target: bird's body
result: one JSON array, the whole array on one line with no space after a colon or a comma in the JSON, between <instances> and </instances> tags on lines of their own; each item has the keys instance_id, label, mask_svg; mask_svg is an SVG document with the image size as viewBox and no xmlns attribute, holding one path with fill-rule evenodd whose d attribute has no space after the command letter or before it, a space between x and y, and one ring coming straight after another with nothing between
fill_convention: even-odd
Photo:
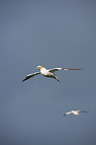
<instances>
[{"instance_id":1,"label":"bird's body","mask_svg":"<svg viewBox=\"0 0 96 145\"><path fill-rule=\"evenodd\" d=\"M53 78L60 82L56 75L53 73L49 71L51 70L47 70L47 69L43 67L43 68L40 69L40 72L43 76Z\"/></svg>"},{"instance_id":2,"label":"bird's body","mask_svg":"<svg viewBox=\"0 0 96 145\"><path fill-rule=\"evenodd\" d=\"M87 113L88 111L75 110L71 110L71 111L65 113L64 116L72 114L77 116L77 114L78 116L80 112L82 112Z\"/></svg>"},{"instance_id":3,"label":"bird's body","mask_svg":"<svg viewBox=\"0 0 96 145\"><path fill-rule=\"evenodd\" d=\"M40 72L43 76L48 77L52 75L51 71L50 73L48 69L47 71L47 69L43 67L40 71Z\"/></svg>"},{"instance_id":4,"label":"bird's body","mask_svg":"<svg viewBox=\"0 0 96 145\"><path fill-rule=\"evenodd\" d=\"M37 69L41 70L39 71L41 72L37 72L27 75L23 81L24 81L36 75L40 74L46 77L54 78L55 79L59 82L60 82L58 78L54 73L55 71L62 70L82 70L80 69L76 69L62 68L58 68L46 69L46 68L41 66L37 66Z\"/></svg>"},{"instance_id":5,"label":"bird's body","mask_svg":"<svg viewBox=\"0 0 96 145\"><path fill-rule=\"evenodd\" d=\"M71 113L74 115L79 115L80 110L74 111L76 110L71 110Z\"/></svg>"}]
</instances>

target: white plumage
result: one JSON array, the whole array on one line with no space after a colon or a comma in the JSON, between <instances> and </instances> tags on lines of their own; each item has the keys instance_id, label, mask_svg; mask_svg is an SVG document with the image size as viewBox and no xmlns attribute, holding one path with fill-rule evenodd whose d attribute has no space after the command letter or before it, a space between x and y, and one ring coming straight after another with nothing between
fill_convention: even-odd
<instances>
[{"instance_id":1,"label":"white plumage","mask_svg":"<svg viewBox=\"0 0 96 145\"><path fill-rule=\"evenodd\" d=\"M80 111L81 112L87 113L88 111L75 110L71 110L71 111L65 113L64 116L72 114L75 115L79 115Z\"/></svg>"}]
</instances>

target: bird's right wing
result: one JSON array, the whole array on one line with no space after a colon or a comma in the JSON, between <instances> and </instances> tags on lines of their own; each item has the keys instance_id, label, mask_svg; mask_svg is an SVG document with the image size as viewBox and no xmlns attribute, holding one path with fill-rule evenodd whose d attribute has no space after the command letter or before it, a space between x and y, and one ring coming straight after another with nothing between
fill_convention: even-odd
<instances>
[{"instance_id":1,"label":"bird's right wing","mask_svg":"<svg viewBox=\"0 0 96 145\"><path fill-rule=\"evenodd\" d=\"M34 72L36 73L28 74L22 82L36 75L40 74L40 72Z\"/></svg>"}]
</instances>

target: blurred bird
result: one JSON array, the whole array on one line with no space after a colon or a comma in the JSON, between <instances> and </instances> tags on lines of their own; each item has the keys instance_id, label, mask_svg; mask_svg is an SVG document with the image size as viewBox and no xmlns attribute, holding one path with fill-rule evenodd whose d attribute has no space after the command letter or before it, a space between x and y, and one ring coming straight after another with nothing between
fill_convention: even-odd
<instances>
[{"instance_id":1,"label":"blurred bird","mask_svg":"<svg viewBox=\"0 0 96 145\"><path fill-rule=\"evenodd\" d=\"M83 70L81 69L77 69L63 68L58 68L46 69L46 68L39 65L38 67L37 65L37 69L41 72L37 72L30 74L28 74L23 81L24 81L30 78L39 74L41 74L46 77L54 78L55 79L59 82L60 82L60 81L56 75L54 73L55 71L62 70Z\"/></svg>"},{"instance_id":2,"label":"blurred bird","mask_svg":"<svg viewBox=\"0 0 96 145\"><path fill-rule=\"evenodd\" d=\"M79 115L80 112L87 113L89 112L87 111L76 110L72 110L70 111L65 113L64 116L72 114L75 115Z\"/></svg>"}]
</instances>

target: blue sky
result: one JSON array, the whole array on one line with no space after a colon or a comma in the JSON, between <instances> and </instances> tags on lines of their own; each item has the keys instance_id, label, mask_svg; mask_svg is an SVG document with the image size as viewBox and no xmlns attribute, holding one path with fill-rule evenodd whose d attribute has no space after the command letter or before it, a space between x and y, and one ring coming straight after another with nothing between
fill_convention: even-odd
<instances>
[{"instance_id":1,"label":"blue sky","mask_svg":"<svg viewBox=\"0 0 96 145\"><path fill-rule=\"evenodd\" d=\"M51 145L55 144L56 145L60 144L73 145L81 144L94 145L96 142L96 112L95 114L96 106L96 63L96 1L92 0L51 0L47 1L29 0L28 1L24 0L1 0L0 3L0 75L0 121L0 144L5 145L12 144L17 145L29 145L34 144ZM39 75L27 81L22 83L22 81L27 74L37 71L36 69L37 65L41 65L47 68L57 67L78 68L82 68L85 70L79 71L58 71L56 73L62 84L53 79L45 78ZM81 114L78 116L68 116L64 118L62 114L72 109L88 110L89 114Z\"/></svg>"}]
</instances>

